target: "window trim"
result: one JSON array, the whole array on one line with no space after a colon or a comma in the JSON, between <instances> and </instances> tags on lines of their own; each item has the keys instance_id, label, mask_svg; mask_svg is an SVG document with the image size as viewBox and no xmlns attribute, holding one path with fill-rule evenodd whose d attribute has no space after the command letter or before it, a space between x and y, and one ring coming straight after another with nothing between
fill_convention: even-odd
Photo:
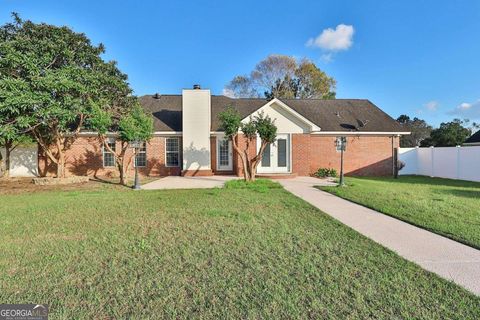
<instances>
[{"instance_id":1,"label":"window trim","mask_svg":"<svg viewBox=\"0 0 480 320\"><path fill-rule=\"evenodd\" d=\"M133 165L134 168L138 167L139 168L143 168L147 167L147 142L142 142L142 143L145 147L145 151L141 151L142 148L139 148L139 152L134 154L134 158ZM137 155L141 155L139 154L144 154L145 156L145 165L137 166Z\"/></svg>"},{"instance_id":2,"label":"window trim","mask_svg":"<svg viewBox=\"0 0 480 320\"><path fill-rule=\"evenodd\" d=\"M112 168L116 167L116 154L114 153L112 153L105 148L105 144L102 143L102 167L105 168ZM105 153L112 154L113 158L113 164L111 165L105 165ZM106 141L108 145L112 143L115 144L115 152L116 150L116 139L112 138L110 138Z\"/></svg>"},{"instance_id":3,"label":"window trim","mask_svg":"<svg viewBox=\"0 0 480 320\"><path fill-rule=\"evenodd\" d=\"M180 167L181 162L180 155L180 137L176 136L178 137L165 137L164 149L165 157L165 167L170 168L175 168ZM178 151L168 151L167 148L167 140L169 139L176 139L177 141L178 147ZM168 153L177 153L178 157L178 164L176 165L168 165L167 156Z\"/></svg>"}]
</instances>

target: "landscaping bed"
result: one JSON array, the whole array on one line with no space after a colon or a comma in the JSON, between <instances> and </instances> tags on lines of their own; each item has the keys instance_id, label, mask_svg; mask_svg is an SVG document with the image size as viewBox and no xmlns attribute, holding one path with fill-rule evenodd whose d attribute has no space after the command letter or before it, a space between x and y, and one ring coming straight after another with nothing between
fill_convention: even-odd
<instances>
[{"instance_id":1,"label":"landscaping bed","mask_svg":"<svg viewBox=\"0 0 480 320\"><path fill-rule=\"evenodd\" d=\"M425 271L326 215L272 182L261 180L254 184L232 181L223 189L170 190L160 191L132 191L126 188L0 195L0 302L7 303L31 302L48 304L52 318L298 318L340 318L426 319L439 318L464 319L477 317L480 299L454 284Z\"/></svg>"},{"instance_id":2,"label":"landscaping bed","mask_svg":"<svg viewBox=\"0 0 480 320\"><path fill-rule=\"evenodd\" d=\"M457 180L416 176L400 176L399 179L387 178L347 178L347 186L343 188L333 187L319 187L320 189L360 204L447 237L474 247L480 250L480 183Z\"/></svg>"},{"instance_id":3,"label":"landscaping bed","mask_svg":"<svg viewBox=\"0 0 480 320\"><path fill-rule=\"evenodd\" d=\"M64 185L75 184L86 183L90 180L88 176L71 176L73 177L59 178L47 177L43 177L33 178L32 181L35 185L43 186L58 185Z\"/></svg>"}]
</instances>

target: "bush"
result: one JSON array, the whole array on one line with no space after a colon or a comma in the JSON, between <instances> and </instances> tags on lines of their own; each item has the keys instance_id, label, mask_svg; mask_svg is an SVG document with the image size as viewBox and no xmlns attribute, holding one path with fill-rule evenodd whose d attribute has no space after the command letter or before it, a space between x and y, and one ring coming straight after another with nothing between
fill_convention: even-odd
<instances>
[{"instance_id":1,"label":"bush","mask_svg":"<svg viewBox=\"0 0 480 320\"><path fill-rule=\"evenodd\" d=\"M336 169L330 168L319 168L314 174L315 177L323 178L330 177L338 177Z\"/></svg>"}]
</instances>

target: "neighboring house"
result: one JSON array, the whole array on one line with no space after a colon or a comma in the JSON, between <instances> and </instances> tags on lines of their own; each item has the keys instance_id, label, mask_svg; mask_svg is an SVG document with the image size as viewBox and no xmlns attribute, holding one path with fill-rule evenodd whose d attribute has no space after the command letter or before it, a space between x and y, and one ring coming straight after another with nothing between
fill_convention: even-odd
<instances>
[{"instance_id":1,"label":"neighboring house","mask_svg":"<svg viewBox=\"0 0 480 320\"><path fill-rule=\"evenodd\" d=\"M463 143L463 146L480 146L480 130L479 130L469 138Z\"/></svg>"},{"instance_id":2,"label":"neighboring house","mask_svg":"<svg viewBox=\"0 0 480 320\"><path fill-rule=\"evenodd\" d=\"M309 99L274 99L270 101L263 99L234 99L223 96L211 95L209 90L202 90L196 85L193 89L183 90L181 95L147 95L139 98L142 105L154 118L154 136L144 146L134 162L139 167L142 174L153 176L176 175L185 175L242 174L242 164L239 156L233 152L231 142L226 140L218 116L228 106L235 108L246 121L260 111L273 118L278 129L277 141L267 148L257 171L262 174L309 175L322 167L340 169L340 153L336 150L335 139L339 136L348 136L345 156L345 172L352 175L390 175L393 171L393 154L398 147L400 135L409 134L398 123L368 100L346 99L327 100ZM113 155L104 150L95 133L81 133L67 153L67 174L86 175L117 175ZM40 172L49 172L53 168L43 157L40 162ZM255 153L260 144L256 141L252 143L250 153ZM113 134L111 138L112 147L118 145ZM243 144L243 138L239 138L239 145Z\"/></svg>"}]
</instances>

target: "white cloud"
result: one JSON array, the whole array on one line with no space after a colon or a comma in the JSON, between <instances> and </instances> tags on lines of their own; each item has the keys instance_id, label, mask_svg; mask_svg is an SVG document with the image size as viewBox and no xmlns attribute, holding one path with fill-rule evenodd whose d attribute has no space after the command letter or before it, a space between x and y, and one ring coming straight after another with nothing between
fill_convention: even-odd
<instances>
[{"instance_id":1,"label":"white cloud","mask_svg":"<svg viewBox=\"0 0 480 320\"><path fill-rule=\"evenodd\" d=\"M424 106L426 110L427 109L429 111L437 111L439 103L436 101L431 101L427 102Z\"/></svg>"},{"instance_id":2,"label":"white cloud","mask_svg":"<svg viewBox=\"0 0 480 320\"><path fill-rule=\"evenodd\" d=\"M433 100L423 104L423 106L422 107L417 109L416 112L417 114L421 115L425 113L426 112L433 113L437 111L439 106L439 105L438 101Z\"/></svg>"},{"instance_id":3,"label":"white cloud","mask_svg":"<svg viewBox=\"0 0 480 320\"><path fill-rule=\"evenodd\" d=\"M329 28L323 30L320 35L315 38L311 38L307 41L306 45L309 47L317 47L322 49L326 51L330 51L332 52L348 50L353 44L353 36L355 31L353 25L338 24L335 29Z\"/></svg>"},{"instance_id":4,"label":"white cloud","mask_svg":"<svg viewBox=\"0 0 480 320\"><path fill-rule=\"evenodd\" d=\"M333 53L329 52L331 53L325 53L321 55L320 59L325 63L329 63L333 61Z\"/></svg>"},{"instance_id":5,"label":"white cloud","mask_svg":"<svg viewBox=\"0 0 480 320\"><path fill-rule=\"evenodd\" d=\"M234 91L230 89L224 88L222 94L223 95L227 97L234 98L236 97Z\"/></svg>"},{"instance_id":6,"label":"white cloud","mask_svg":"<svg viewBox=\"0 0 480 320\"><path fill-rule=\"evenodd\" d=\"M449 111L448 114L462 117L472 119L480 119L480 99L476 101L471 103L464 102L462 103L452 110Z\"/></svg>"}]
</instances>

